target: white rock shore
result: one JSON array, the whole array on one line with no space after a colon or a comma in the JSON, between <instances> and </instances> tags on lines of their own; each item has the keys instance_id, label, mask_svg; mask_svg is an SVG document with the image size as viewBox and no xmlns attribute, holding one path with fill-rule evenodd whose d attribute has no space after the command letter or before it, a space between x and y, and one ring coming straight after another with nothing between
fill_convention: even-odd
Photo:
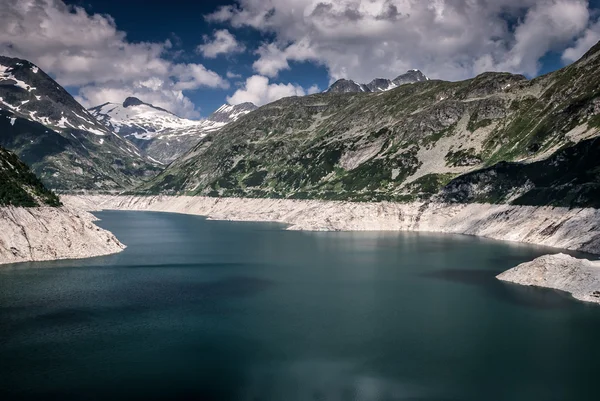
<instances>
[{"instance_id":1,"label":"white rock shore","mask_svg":"<svg viewBox=\"0 0 600 401\"><path fill-rule=\"evenodd\" d=\"M65 207L56 208L50 207L25 208L9 207L0 207L0 264L34 261L41 261L61 259L77 259L105 255L120 252L125 248L113 234L96 226L93 221L97 220L93 215L82 210Z\"/></svg>"},{"instance_id":2,"label":"white rock shore","mask_svg":"<svg viewBox=\"0 0 600 401\"><path fill-rule=\"evenodd\" d=\"M600 261L594 261L579 259L563 254L545 255L528 262L519 265L497 276L499 280L524 285L551 288L571 293L574 298L582 301L600 303Z\"/></svg>"},{"instance_id":3,"label":"white rock shore","mask_svg":"<svg viewBox=\"0 0 600 401\"><path fill-rule=\"evenodd\" d=\"M386 202L378 203L367 203L300 200L218 198L179 196L62 196L63 202L72 206L91 211L104 209L157 211L201 215L214 219L242 221L269 221L287 223L292 230L355 231L377 230L418 231L475 235L494 239L527 243L600 254L600 210L481 204L452 204L418 203L403 204Z\"/></svg>"},{"instance_id":4,"label":"white rock shore","mask_svg":"<svg viewBox=\"0 0 600 401\"><path fill-rule=\"evenodd\" d=\"M600 254L600 210L480 204L446 204L424 203L399 204L395 203L364 203L298 200L218 198L176 196L126 196L92 195L88 196L62 196L65 207L18 208L12 207L0 207L0 264L33 261L83 258L110 254L122 251L125 247L113 234L94 225L95 217L87 212L105 209L155 211L202 215L213 219L241 221L269 221L285 223L293 230L348 231L388 230L468 234L506 241L515 241ZM499 275L498 279L517 284L553 288L571 293L574 298L584 301L600 303L600 261L590 261L561 254L544 256L518 266Z\"/></svg>"}]
</instances>

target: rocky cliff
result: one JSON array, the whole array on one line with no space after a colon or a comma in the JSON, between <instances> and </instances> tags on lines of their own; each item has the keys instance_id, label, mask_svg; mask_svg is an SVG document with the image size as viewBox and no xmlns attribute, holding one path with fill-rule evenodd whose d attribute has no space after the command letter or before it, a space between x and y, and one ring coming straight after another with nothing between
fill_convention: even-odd
<instances>
[{"instance_id":1,"label":"rocky cliff","mask_svg":"<svg viewBox=\"0 0 600 401\"><path fill-rule=\"evenodd\" d=\"M552 288L570 293L574 298L588 302L600 303L600 261L594 261L579 259L563 254L545 255L520 265L497 276L500 280L522 285Z\"/></svg>"},{"instance_id":2,"label":"rocky cliff","mask_svg":"<svg viewBox=\"0 0 600 401\"><path fill-rule=\"evenodd\" d=\"M0 208L0 264L61 259L77 259L105 255L120 252L125 248L113 234L98 227L93 223L96 219L89 213L79 210L75 211L67 207L46 207L24 208L5 206Z\"/></svg>"},{"instance_id":3,"label":"rocky cliff","mask_svg":"<svg viewBox=\"0 0 600 401\"><path fill-rule=\"evenodd\" d=\"M98 256L121 251L124 247L112 234L94 225L95 216L83 211L76 211L62 206L58 196L46 188L21 160L15 154L0 147L0 264L17 262Z\"/></svg>"},{"instance_id":4,"label":"rocky cliff","mask_svg":"<svg viewBox=\"0 0 600 401\"><path fill-rule=\"evenodd\" d=\"M285 223L295 230L360 231L388 230L395 231L417 231L474 235L494 239L527 243L600 254L600 210L589 208L573 208L478 204L448 204L417 202L409 203L395 203L389 202L365 203L337 201L221 198L178 196L64 196L64 202L72 207L87 210L114 209L119 210L142 210L181 213L207 216L214 219L244 221L269 221Z\"/></svg>"}]
</instances>

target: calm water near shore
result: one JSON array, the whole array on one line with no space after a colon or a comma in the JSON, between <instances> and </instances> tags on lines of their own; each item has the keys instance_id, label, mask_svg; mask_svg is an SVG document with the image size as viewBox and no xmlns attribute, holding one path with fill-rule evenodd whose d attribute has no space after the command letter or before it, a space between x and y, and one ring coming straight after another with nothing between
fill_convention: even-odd
<instances>
[{"instance_id":1,"label":"calm water near shore","mask_svg":"<svg viewBox=\"0 0 600 401\"><path fill-rule=\"evenodd\" d=\"M522 262L556 250L464 236L385 232L323 233L284 231L279 224L208 221L201 217L165 213L109 211L97 213L100 226L110 230L129 247L121 254L83 260L31 263L0 267L0 400L263 400L272 401L317 400L597 400L600 396L597 374L600 357L600 306L581 303L558 291L522 287L497 281L493 276Z\"/></svg>"}]
</instances>

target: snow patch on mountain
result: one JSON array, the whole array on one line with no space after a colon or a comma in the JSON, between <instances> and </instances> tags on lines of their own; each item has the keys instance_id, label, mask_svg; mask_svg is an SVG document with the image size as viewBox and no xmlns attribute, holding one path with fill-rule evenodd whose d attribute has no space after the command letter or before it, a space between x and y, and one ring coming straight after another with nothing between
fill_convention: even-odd
<instances>
[{"instance_id":1,"label":"snow patch on mountain","mask_svg":"<svg viewBox=\"0 0 600 401\"><path fill-rule=\"evenodd\" d=\"M181 118L171 113L148 104L138 104L125 106L126 102L122 104L112 103L106 103L89 110L97 119L108 127L115 129L116 132L122 132L127 131L138 139L149 140L157 136L166 131L189 129L195 128L200 126L202 122Z\"/></svg>"},{"instance_id":2,"label":"snow patch on mountain","mask_svg":"<svg viewBox=\"0 0 600 401\"><path fill-rule=\"evenodd\" d=\"M246 103L239 105L223 105L206 119L198 120L193 120L182 118L164 109L142 101L134 97L129 97L122 103L106 103L89 109L91 115L111 130L119 135L132 141L154 159L164 164L170 162L192 147L208 134L216 131L231 122L254 110L256 106L251 103Z\"/></svg>"},{"instance_id":3,"label":"snow patch on mountain","mask_svg":"<svg viewBox=\"0 0 600 401\"><path fill-rule=\"evenodd\" d=\"M32 87L25 82L16 78L12 73L12 69L11 67L0 64L0 85L13 85L19 87L28 91L29 93L37 88Z\"/></svg>"},{"instance_id":4,"label":"snow patch on mountain","mask_svg":"<svg viewBox=\"0 0 600 401\"><path fill-rule=\"evenodd\" d=\"M229 123L235 121L241 117L258 108L257 106L250 102L246 102L241 104L233 105L225 104L220 107L208 117L207 121L212 121L216 123Z\"/></svg>"}]
</instances>

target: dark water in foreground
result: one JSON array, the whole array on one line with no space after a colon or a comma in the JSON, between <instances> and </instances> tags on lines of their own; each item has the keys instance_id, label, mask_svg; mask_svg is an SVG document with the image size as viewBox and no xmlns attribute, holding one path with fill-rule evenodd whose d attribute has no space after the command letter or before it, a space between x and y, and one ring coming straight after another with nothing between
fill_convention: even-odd
<instances>
[{"instance_id":1,"label":"dark water in foreground","mask_svg":"<svg viewBox=\"0 0 600 401\"><path fill-rule=\"evenodd\" d=\"M600 400L597 371L600 363L600 307L576 302L560 292L504 284L493 279L495 274L549 251L546 249L461 236L444 236L408 233L311 233L282 231L280 225L207 221L200 217L142 212L102 212L100 225L113 231L129 248L121 254L85 260L16 265L0 269L0 400L18 399L97 400L523 400Z\"/></svg>"}]
</instances>

